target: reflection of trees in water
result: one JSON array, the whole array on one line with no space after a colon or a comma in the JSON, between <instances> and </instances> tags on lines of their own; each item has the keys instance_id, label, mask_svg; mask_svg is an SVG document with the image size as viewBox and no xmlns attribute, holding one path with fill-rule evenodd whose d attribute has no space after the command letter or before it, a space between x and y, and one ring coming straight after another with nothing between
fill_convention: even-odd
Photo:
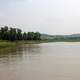
<instances>
[{"instance_id":1,"label":"reflection of trees in water","mask_svg":"<svg viewBox=\"0 0 80 80\"><path fill-rule=\"evenodd\" d=\"M0 65L2 65L2 64L6 66L14 64L12 65L17 64L18 64L23 62L27 60L27 59L31 59L35 58L36 59L38 57L40 57L40 52L41 48L39 44L25 44L23 45L11 48L4 49L0 51ZM37 57L36 58L36 56L37 56Z\"/></svg>"},{"instance_id":2,"label":"reflection of trees in water","mask_svg":"<svg viewBox=\"0 0 80 80\"><path fill-rule=\"evenodd\" d=\"M16 47L8 48L0 50L0 58L1 56L10 55L23 55L25 52L25 54L30 53L28 54L35 53L39 53L40 49L40 45L36 44L26 44L22 45L20 47L20 45Z\"/></svg>"},{"instance_id":3,"label":"reflection of trees in water","mask_svg":"<svg viewBox=\"0 0 80 80\"><path fill-rule=\"evenodd\" d=\"M25 57L24 61L30 61L28 62L33 61L39 59L40 59L41 53L41 48L40 44L30 44L26 45L22 45L24 46L23 50L24 48L23 52Z\"/></svg>"},{"instance_id":4,"label":"reflection of trees in water","mask_svg":"<svg viewBox=\"0 0 80 80\"><path fill-rule=\"evenodd\" d=\"M18 54L17 47L12 47L14 48L7 48L0 51L0 66L3 66L8 67L10 65L19 64L17 63L21 62L22 58L22 53L21 52L19 53Z\"/></svg>"},{"instance_id":5,"label":"reflection of trees in water","mask_svg":"<svg viewBox=\"0 0 80 80\"><path fill-rule=\"evenodd\" d=\"M36 54L36 55L40 53L40 50L41 48L39 44L30 44L26 45L23 45L23 50L22 50L24 54L25 52L25 56L26 54L30 54L34 55Z\"/></svg>"}]
</instances>

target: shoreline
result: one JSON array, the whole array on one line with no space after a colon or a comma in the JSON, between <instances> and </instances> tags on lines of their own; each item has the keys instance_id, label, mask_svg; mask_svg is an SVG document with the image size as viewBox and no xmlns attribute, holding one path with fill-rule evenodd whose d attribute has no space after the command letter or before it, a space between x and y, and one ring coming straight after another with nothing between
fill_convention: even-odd
<instances>
[{"instance_id":1,"label":"shoreline","mask_svg":"<svg viewBox=\"0 0 80 80\"><path fill-rule=\"evenodd\" d=\"M17 45L28 44L35 44L46 43L50 43L55 42L53 43L58 42L72 42L70 43L75 42L80 42L80 41L53 41L41 40L37 40L39 41L32 40L20 41L12 41L14 42L5 40L0 40L0 49L2 49L10 47L16 47Z\"/></svg>"},{"instance_id":2,"label":"shoreline","mask_svg":"<svg viewBox=\"0 0 80 80\"><path fill-rule=\"evenodd\" d=\"M0 40L0 49L11 47L16 47L17 45L28 44L36 44L34 43L38 44L42 42L33 40L29 41L31 40L21 41L10 41L4 40Z\"/></svg>"}]
</instances>

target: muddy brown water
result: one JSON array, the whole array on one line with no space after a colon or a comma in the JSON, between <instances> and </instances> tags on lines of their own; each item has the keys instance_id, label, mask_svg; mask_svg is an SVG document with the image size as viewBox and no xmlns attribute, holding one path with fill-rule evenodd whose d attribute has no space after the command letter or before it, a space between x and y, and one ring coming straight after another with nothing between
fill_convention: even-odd
<instances>
[{"instance_id":1,"label":"muddy brown water","mask_svg":"<svg viewBox=\"0 0 80 80\"><path fill-rule=\"evenodd\" d=\"M60 42L62 43L50 43L34 44L27 44L20 46L15 47L17 48L11 48L4 50L0 52L0 80L80 80L80 43L66 43Z\"/></svg>"}]
</instances>

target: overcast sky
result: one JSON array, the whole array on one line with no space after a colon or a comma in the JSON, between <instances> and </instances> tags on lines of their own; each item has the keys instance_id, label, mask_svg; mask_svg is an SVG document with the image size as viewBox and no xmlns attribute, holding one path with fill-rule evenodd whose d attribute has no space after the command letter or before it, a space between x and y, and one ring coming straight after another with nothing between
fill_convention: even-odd
<instances>
[{"instance_id":1,"label":"overcast sky","mask_svg":"<svg viewBox=\"0 0 80 80\"><path fill-rule=\"evenodd\" d=\"M27 32L28 31L38 31L42 33L53 34L69 34L80 33L80 0L0 0L0 26L8 25L9 26L14 27L14 26L22 29L22 30Z\"/></svg>"}]
</instances>

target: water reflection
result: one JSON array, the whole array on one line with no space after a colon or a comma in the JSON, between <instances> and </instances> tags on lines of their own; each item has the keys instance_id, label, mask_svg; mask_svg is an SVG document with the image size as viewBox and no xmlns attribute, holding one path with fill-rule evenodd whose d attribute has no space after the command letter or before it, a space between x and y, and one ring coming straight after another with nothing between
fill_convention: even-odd
<instances>
[{"instance_id":1,"label":"water reflection","mask_svg":"<svg viewBox=\"0 0 80 80\"><path fill-rule=\"evenodd\" d=\"M76 80L74 79L80 80L80 43L47 43L45 44L27 44L19 46L12 48L10 48L0 51L0 80Z\"/></svg>"},{"instance_id":2,"label":"water reflection","mask_svg":"<svg viewBox=\"0 0 80 80\"><path fill-rule=\"evenodd\" d=\"M33 58L35 58L35 59L37 58L40 57L40 51L41 51L41 48L39 44L28 44L26 45L26 44L20 46L20 45L16 47L13 47L13 48L7 48L7 49L3 50L0 51L0 68L2 66L2 69L3 67L15 66L15 65L18 65L21 64L27 60L27 57L29 60ZM37 57L36 56L37 56ZM35 58L36 57L36 58Z\"/></svg>"}]
</instances>

